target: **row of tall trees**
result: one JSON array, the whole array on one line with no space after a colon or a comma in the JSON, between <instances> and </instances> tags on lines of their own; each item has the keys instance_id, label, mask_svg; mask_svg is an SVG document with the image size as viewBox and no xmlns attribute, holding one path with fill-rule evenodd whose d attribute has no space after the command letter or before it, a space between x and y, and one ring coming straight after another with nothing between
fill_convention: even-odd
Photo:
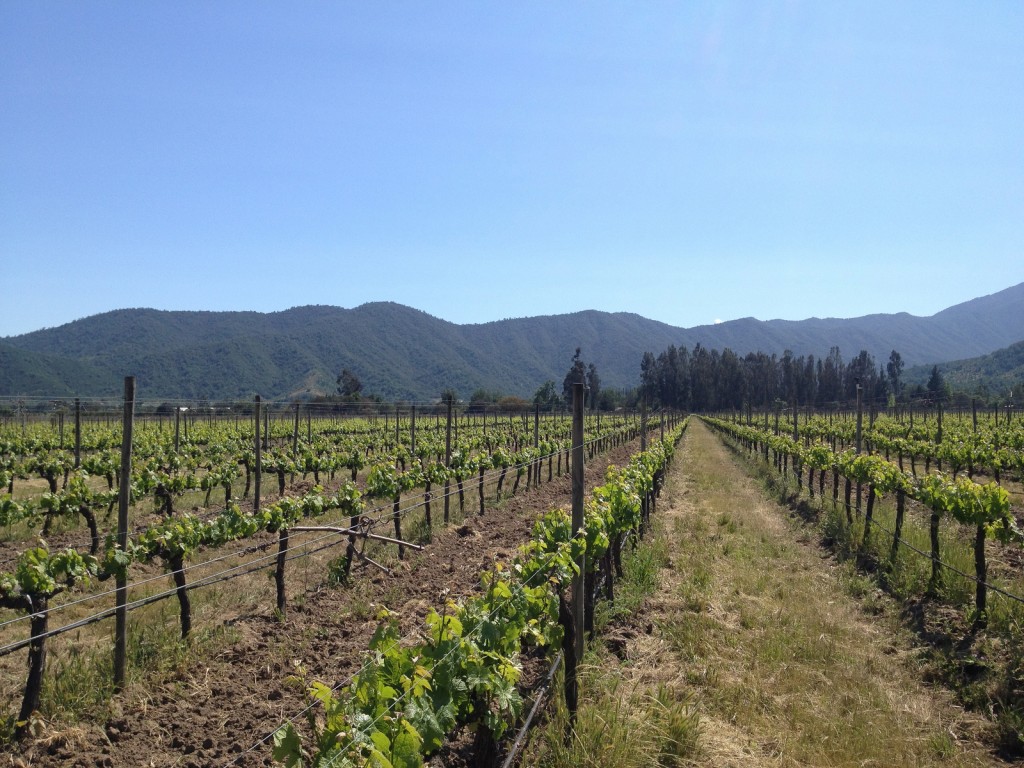
<instances>
[{"instance_id":1,"label":"row of tall trees","mask_svg":"<svg viewBox=\"0 0 1024 768\"><path fill-rule=\"evenodd\" d=\"M603 387L596 366L593 362L589 363L583 362L581 348L576 349L569 368L563 379L560 393L554 380L545 381L534 395L533 402L540 405L545 410L571 406L572 398L572 384L581 381L585 384L585 407L591 410L612 411L622 407L632 407L639 401L636 389L625 390Z\"/></svg>"},{"instance_id":2,"label":"row of tall trees","mask_svg":"<svg viewBox=\"0 0 1024 768\"><path fill-rule=\"evenodd\" d=\"M758 352L741 357L730 349L710 350L697 343L692 352L683 347L671 346L657 356L647 351L641 361L641 394L651 403L665 407L696 411L769 407L778 401L805 406L822 406L855 402L857 384L862 386L865 400L884 405L889 399L902 400L912 393L905 392L902 379L904 365L900 354L893 349L886 364L877 364L872 355L863 349L850 362L844 360L838 347L833 346L826 357L816 359L814 355L796 356L788 350L780 356ZM940 396L945 388L940 376L934 376L925 395Z\"/></svg>"}]
</instances>

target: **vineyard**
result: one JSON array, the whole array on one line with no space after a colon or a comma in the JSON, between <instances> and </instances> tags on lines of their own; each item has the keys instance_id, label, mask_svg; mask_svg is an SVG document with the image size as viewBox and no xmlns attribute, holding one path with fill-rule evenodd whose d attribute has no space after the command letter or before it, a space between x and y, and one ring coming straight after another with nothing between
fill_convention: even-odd
<instances>
[{"instance_id":1,"label":"vineyard","mask_svg":"<svg viewBox=\"0 0 1024 768\"><path fill-rule=\"evenodd\" d=\"M1020 653L1024 619L1024 519L1024 423L961 413L944 419L941 407L928 414L899 418L896 414L884 415L865 424L862 416L812 416L801 421L769 414L755 419L722 414L704 419L761 472L767 472L774 488L805 519L822 527L824 543L874 577L878 587L901 603L904 615L930 649L930 657L939 669L935 676L959 693L965 704L994 718L997 754L1014 759L1024 758L1024 656Z\"/></svg>"},{"instance_id":2,"label":"vineyard","mask_svg":"<svg viewBox=\"0 0 1024 768\"><path fill-rule=\"evenodd\" d=\"M454 402L382 407L373 414L301 414L298 407L255 401L247 414L134 418L134 398L127 390L122 417L6 423L0 432L0 607L0 669L7 748L39 765L420 765L427 759L447 765L486 765L514 759L526 726L562 678L560 699L574 713L577 701L576 671L600 601L613 605L624 562L651 524L665 470L687 422L672 413L561 414L532 411L468 413ZM702 417L808 522L821 528L825 545L854 562L914 615L945 671L945 682L996 723L995 749L1006 756L1020 755L1024 741L1024 666L1019 650L1024 614L1021 525L1024 428L1019 420L938 410L917 413L729 414Z\"/></svg>"},{"instance_id":3,"label":"vineyard","mask_svg":"<svg viewBox=\"0 0 1024 768\"><path fill-rule=\"evenodd\" d=\"M568 512L572 420L557 414L530 413L469 415L454 407L398 411L380 416L299 420L298 411L271 419L257 400L251 419L203 420L78 425L74 438L59 425L7 425L0 443L3 481L0 599L11 615L0 626L5 701L21 703L6 715L11 745L38 760L136 765L141 753L167 752L166 764L268 764L272 760L343 765L365 757L408 766L441 749L496 755L500 737L517 722L534 677L572 633L565 631L566 593L586 547L589 623L597 590L610 597L625 543L642 528L679 425L671 415L645 422L641 414L579 418L590 493L583 532L574 536ZM153 693L205 667L207 712L200 707L182 720L179 695ZM266 653L268 645L294 647L296 658ZM208 683L213 667L226 661L220 685ZM477 735L469 745L449 737L468 728ZM125 464L121 433L131 433L130 461ZM137 719L124 712L133 700L148 715ZM197 725L210 717L225 719L215 731ZM105 720L98 742L90 721ZM653 428L651 447L640 450Z\"/></svg>"}]
</instances>

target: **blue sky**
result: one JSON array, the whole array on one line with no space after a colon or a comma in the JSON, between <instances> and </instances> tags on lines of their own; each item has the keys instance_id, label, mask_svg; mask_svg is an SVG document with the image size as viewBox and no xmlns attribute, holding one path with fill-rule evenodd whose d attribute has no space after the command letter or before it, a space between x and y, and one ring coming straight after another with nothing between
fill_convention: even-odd
<instances>
[{"instance_id":1,"label":"blue sky","mask_svg":"<svg viewBox=\"0 0 1024 768\"><path fill-rule=\"evenodd\" d=\"M594 309L633 312L684 327L747 316L794 319L903 311L923 315L1024 281L1024 4L1017 2L777 2L255 3L7 2L0 10L0 334L17 334L121 307L275 311L303 304L353 305L391 299L458 323Z\"/></svg>"}]
</instances>

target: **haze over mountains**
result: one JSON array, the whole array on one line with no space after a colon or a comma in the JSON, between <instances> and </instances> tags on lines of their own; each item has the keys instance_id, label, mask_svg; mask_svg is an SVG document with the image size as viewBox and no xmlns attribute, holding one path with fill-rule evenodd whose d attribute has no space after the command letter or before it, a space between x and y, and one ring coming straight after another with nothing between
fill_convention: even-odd
<instances>
[{"instance_id":1,"label":"haze over mountains","mask_svg":"<svg viewBox=\"0 0 1024 768\"><path fill-rule=\"evenodd\" d=\"M864 348L882 363L895 348L909 367L982 356L1024 340L1024 283L957 305L925 318L902 313L870 315L851 319L815 318L799 321L742 319L685 329L630 314L592 311L459 326L399 304L380 302L349 309L327 306L299 307L280 312L190 312L126 309L96 315L58 327L0 339L0 396L117 396L125 374L138 376L139 397L229 399L259 394L271 398L305 397L334 392L337 373L347 367L361 379L366 390L388 399L430 400L448 386L465 396L478 389L530 397L547 378L560 384L576 347L582 347L584 360L595 363L604 387L625 388L638 384L641 357L646 350L657 354L670 345L732 350L742 356L750 352L824 356L836 345L847 361Z\"/></svg>"}]
</instances>

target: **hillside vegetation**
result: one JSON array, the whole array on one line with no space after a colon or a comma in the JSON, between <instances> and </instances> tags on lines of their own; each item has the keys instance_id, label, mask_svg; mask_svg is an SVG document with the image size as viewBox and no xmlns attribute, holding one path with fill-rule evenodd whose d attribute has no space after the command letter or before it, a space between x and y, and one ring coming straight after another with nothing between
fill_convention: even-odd
<instances>
[{"instance_id":1,"label":"hillside vegetation","mask_svg":"<svg viewBox=\"0 0 1024 768\"><path fill-rule=\"evenodd\" d=\"M989 353L1019 341L1024 333L1024 287L1024 283L993 295L969 301L925 318L904 314L795 321L743 319L686 330L631 314L588 311L560 315L506 320L474 325L457 325L395 303L369 303L353 309L312 305L274 313L242 312L187 312L129 309L113 311L60 326L0 340L0 395L68 396L117 395L124 375L135 375L147 397L236 398L259 392L269 397L304 397L334 392L337 373L345 367L358 375L368 390L389 399L429 399L448 387L466 395L478 388L529 397L545 379L561 380L574 349L581 346L587 360L595 364L605 387L626 388L637 384L642 354L672 345L732 350L741 356L751 352L824 356L834 345L850 356L863 349L882 361L896 348L908 365L928 364Z\"/></svg>"},{"instance_id":2,"label":"hillside vegetation","mask_svg":"<svg viewBox=\"0 0 1024 768\"><path fill-rule=\"evenodd\" d=\"M1024 396L1024 340L986 355L963 360L939 363L937 367L948 385L955 391L976 392L1015 392L1018 399ZM925 365L915 367L907 371L906 377L910 385L926 383L931 373L931 368Z\"/></svg>"}]
</instances>

